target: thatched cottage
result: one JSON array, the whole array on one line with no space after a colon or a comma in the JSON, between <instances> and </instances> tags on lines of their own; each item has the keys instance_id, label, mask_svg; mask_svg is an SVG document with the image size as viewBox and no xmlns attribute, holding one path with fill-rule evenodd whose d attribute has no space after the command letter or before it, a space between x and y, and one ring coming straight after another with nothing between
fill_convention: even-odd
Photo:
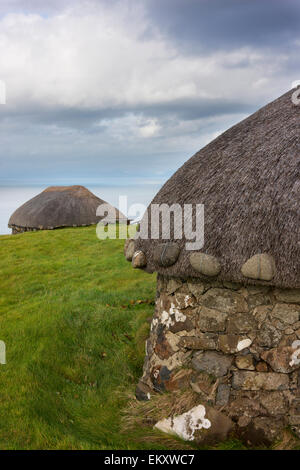
<instances>
[{"instance_id":1,"label":"thatched cottage","mask_svg":"<svg viewBox=\"0 0 300 470\"><path fill-rule=\"evenodd\" d=\"M55 228L85 226L98 223L103 217L96 216L97 209L101 204L108 204L96 196L86 188L82 186L74 185L76 186L53 186L46 189L38 195L28 201L16 210L9 219L8 227L12 229L13 234L29 231L57 229ZM115 208L116 219L121 223L128 223L127 217Z\"/></svg>"},{"instance_id":2,"label":"thatched cottage","mask_svg":"<svg viewBox=\"0 0 300 470\"><path fill-rule=\"evenodd\" d=\"M143 374L136 393L139 399L151 399L152 393L191 388L199 395L199 407L175 420L168 417L156 427L176 431L174 422L180 422L181 436L198 436L198 440L210 435L210 430L218 428L214 435L225 438L232 431L248 442L268 444L281 437L284 429L289 426L300 436L300 145L300 106L292 102L292 90L222 134L187 161L165 184L155 197L151 204L204 204L204 245L200 250L192 251L186 249L186 238L154 239L137 238L126 243L125 254L135 268L158 273L156 307L146 348L146 356ZM150 205L147 212L151 224Z\"/></svg>"}]
</instances>

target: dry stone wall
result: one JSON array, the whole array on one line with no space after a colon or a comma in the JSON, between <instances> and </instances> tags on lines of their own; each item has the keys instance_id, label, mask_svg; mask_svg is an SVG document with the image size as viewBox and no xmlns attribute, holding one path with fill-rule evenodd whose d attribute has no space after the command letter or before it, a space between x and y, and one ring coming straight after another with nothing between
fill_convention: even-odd
<instances>
[{"instance_id":1,"label":"dry stone wall","mask_svg":"<svg viewBox=\"0 0 300 470\"><path fill-rule=\"evenodd\" d=\"M187 281L158 275L158 287L155 312L152 322L150 336L146 343L146 355L143 374L136 391L137 399L150 400L153 393L191 388L199 394L199 404L205 404L230 419L235 433L247 442L255 444L260 443L270 444L275 439L280 439L283 430L288 427L300 436L300 289L282 290L266 286L243 286L239 284L212 282L201 282L191 279Z\"/></svg>"},{"instance_id":2,"label":"dry stone wall","mask_svg":"<svg viewBox=\"0 0 300 470\"><path fill-rule=\"evenodd\" d=\"M12 232L13 235L21 233L28 232L36 231L41 230L37 228L25 227L11 226Z\"/></svg>"}]
</instances>

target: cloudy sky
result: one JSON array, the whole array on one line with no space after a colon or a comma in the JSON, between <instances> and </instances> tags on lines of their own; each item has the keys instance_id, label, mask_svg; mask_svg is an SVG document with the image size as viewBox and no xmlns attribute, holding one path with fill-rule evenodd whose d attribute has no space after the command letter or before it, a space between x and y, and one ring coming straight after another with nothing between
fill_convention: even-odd
<instances>
[{"instance_id":1,"label":"cloudy sky","mask_svg":"<svg viewBox=\"0 0 300 470\"><path fill-rule=\"evenodd\" d=\"M293 81L300 80L300 0L79 0L0 0L0 79L6 84L7 104L0 107L0 182L16 181L97 183L116 182L162 183L190 156L223 131L290 88Z\"/></svg>"}]
</instances>

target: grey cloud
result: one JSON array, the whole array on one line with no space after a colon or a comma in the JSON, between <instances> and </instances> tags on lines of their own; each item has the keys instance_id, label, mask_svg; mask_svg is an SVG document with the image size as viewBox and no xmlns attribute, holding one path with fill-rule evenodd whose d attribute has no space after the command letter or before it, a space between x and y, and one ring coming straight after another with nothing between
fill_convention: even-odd
<instances>
[{"instance_id":1,"label":"grey cloud","mask_svg":"<svg viewBox=\"0 0 300 470\"><path fill-rule=\"evenodd\" d=\"M4 15L8 13L35 13L44 15L58 11L75 4L80 2L80 0L16 0L1 0L0 7L0 15Z\"/></svg>"},{"instance_id":2,"label":"grey cloud","mask_svg":"<svg viewBox=\"0 0 300 470\"><path fill-rule=\"evenodd\" d=\"M167 35L188 53L206 53L212 50L224 50L232 48L249 46L262 47L277 47L281 50L289 46L295 37L299 37L300 25L300 3L296 0L241 0L201 0L146 0L148 13L162 32Z\"/></svg>"},{"instance_id":3,"label":"grey cloud","mask_svg":"<svg viewBox=\"0 0 300 470\"><path fill-rule=\"evenodd\" d=\"M0 122L11 122L12 125L17 125L18 121L25 123L31 123L31 125L54 125L72 128L81 129L87 132L99 132L90 126L103 120L111 120L115 118L121 118L129 114L141 115L145 118L158 118L163 119L170 116L184 121L189 120L208 118L215 116L249 113L255 110L255 105L245 100L244 102L225 99L178 99L171 102L162 102L154 104L110 108L98 109L64 108L47 109L39 107L29 109L25 108L16 110L10 109L8 105L4 114L0 113Z\"/></svg>"},{"instance_id":4,"label":"grey cloud","mask_svg":"<svg viewBox=\"0 0 300 470\"><path fill-rule=\"evenodd\" d=\"M165 179L188 158L217 133L229 127L287 89L290 82L300 78L300 71L298 63L299 46L290 47L299 37L300 4L296 1L236 0L142 0L151 23L139 40L146 41L158 30L177 51L183 51L185 55L209 55L216 51L233 51L238 47L248 47L267 51L261 58L262 72L257 73L264 78L264 60L274 57L274 62L281 54L284 58L269 74L274 86L269 92L267 88L256 97L246 89L244 95L236 97L233 90L230 98L202 98L165 100L161 98L159 102L89 108L64 108L57 106L50 109L45 105L34 106L29 102L14 109L8 104L6 108L0 108L0 175L9 178L53 178L66 175L74 178L103 177L113 180L114 177L155 176ZM9 11L36 12L44 15L53 14L75 2L66 0L54 0L50 2L35 0L23 0L7 1L3 0L0 5L0 15ZM157 119L162 131L149 140L127 135L126 120L131 115L140 116L144 119ZM251 70L251 58L247 56L227 63L220 54L218 65L223 69L233 69L235 84L240 81L240 71ZM120 120L120 135L116 135L113 125ZM111 5L110 0L95 2ZM221 89L223 77L219 77L218 83Z\"/></svg>"}]
</instances>

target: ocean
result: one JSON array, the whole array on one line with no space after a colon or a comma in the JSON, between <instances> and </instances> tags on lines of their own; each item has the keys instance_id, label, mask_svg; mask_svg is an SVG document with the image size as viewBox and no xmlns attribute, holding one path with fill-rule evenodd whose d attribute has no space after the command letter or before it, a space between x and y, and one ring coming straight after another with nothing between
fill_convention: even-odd
<instances>
[{"instance_id":1,"label":"ocean","mask_svg":"<svg viewBox=\"0 0 300 470\"><path fill-rule=\"evenodd\" d=\"M152 183L154 184L149 183L143 184L111 186L105 185L100 186L94 185L84 185L97 196L113 205L115 207L119 207L119 196L126 196L127 204L128 208L134 204L141 204L140 209L141 210L149 204L161 186L160 184ZM12 232L8 227L8 221L12 213L20 206L30 199L38 194L45 189L49 185L0 185L0 235L9 234ZM136 213L137 217L139 215L137 211ZM132 208L134 213L136 211Z\"/></svg>"}]
</instances>

